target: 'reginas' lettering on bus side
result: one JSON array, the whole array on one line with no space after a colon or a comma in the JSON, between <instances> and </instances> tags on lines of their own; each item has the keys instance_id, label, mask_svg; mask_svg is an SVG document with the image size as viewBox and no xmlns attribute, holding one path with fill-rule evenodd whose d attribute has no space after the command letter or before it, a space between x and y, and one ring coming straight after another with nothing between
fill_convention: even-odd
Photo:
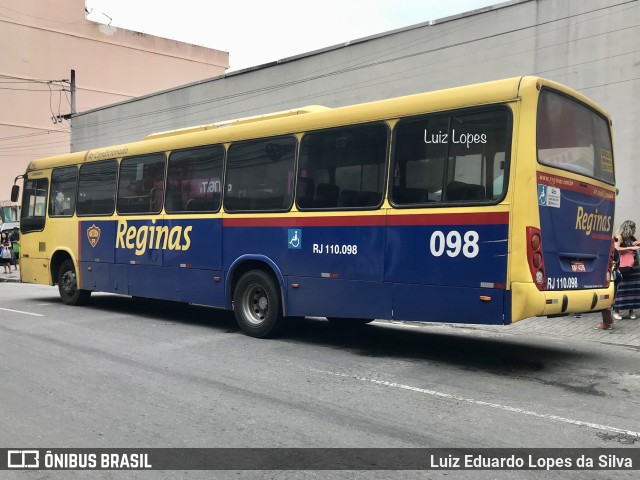
<instances>
[{"instance_id":1,"label":"'reginas' lettering on bus side","mask_svg":"<svg viewBox=\"0 0 640 480\"><path fill-rule=\"evenodd\" d=\"M135 256L141 256L149 249L155 249L185 251L189 249L191 244L191 240L189 235L192 230L192 226L183 227L181 226L175 226L170 229L166 226L155 225L156 220L152 220L152 225L144 225L140 227L129 226L126 220L119 220L117 229L116 240L116 248L120 248L130 250L135 250Z\"/></svg>"}]
</instances>

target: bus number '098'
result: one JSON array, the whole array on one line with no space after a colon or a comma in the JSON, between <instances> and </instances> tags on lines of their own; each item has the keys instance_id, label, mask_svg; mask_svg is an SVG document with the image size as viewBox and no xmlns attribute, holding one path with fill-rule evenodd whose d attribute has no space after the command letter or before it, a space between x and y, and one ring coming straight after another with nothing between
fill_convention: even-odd
<instances>
[{"instance_id":1,"label":"bus number '098'","mask_svg":"<svg viewBox=\"0 0 640 480\"><path fill-rule=\"evenodd\" d=\"M461 253L468 258L473 258L477 256L479 252L479 248L478 244L479 238L479 234L475 231L468 231L463 234L457 231L451 231L446 234L441 231L436 231L431 235L430 242L430 251L433 256L438 257L442 256L445 252L450 257L456 257Z\"/></svg>"}]
</instances>

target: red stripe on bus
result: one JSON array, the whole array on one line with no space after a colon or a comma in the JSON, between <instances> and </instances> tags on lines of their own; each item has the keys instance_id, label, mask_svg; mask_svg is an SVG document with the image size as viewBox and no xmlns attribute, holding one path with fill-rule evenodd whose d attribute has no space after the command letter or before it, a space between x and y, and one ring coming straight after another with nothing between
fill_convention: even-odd
<instances>
[{"instance_id":1,"label":"red stripe on bus","mask_svg":"<svg viewBox=\"0 0 640 480\"><path fill-rule=\"evenodd\" d=\"M224 217L223 222L223 227L278 227L333 226L383 226L387 225L395 226L430 225L481 225L508 224L509 218L509 212L475 212L471 213L438 213L395 215L355 216L295 217L257 218L236 218Z\"/></svg>"},{"instance_id":2,"label":"red stripe on bus","mask_svg":"<svg viewBox=\"0 0 640 480\"><path fill-rule=\"evenodd\" d=\"M316 217L287 217L265 218L235 218L227 217L223 218L223 227L292 227L315 226L384 226L385 222L385 215L376 215L374 216L338 216Z\"/></svg>"},{"instance_id":3,"label":"red stripe on bus","mask_svg":"<svg viewBox=\"0 0 640 480\"><path fill-rule=\"evenodd\" d=\"M556 175L541 172L537 172L537 180L539 184L555 187L562 189L569 190L608 200L613 201L615 196L614 192L584 182Z\"/></svg>"},{"instance_id":4,"label":"red stripe on bus","mask_svg":"<svg viewBox=\"0 0 640 480\"><path fill-rule=\"evenodd\" d=\"M392 215L388 216L388 225L396 226L425 225L481 225L508 224L509 216L509 212L475 212L471 213L456 213L438 214Z\"/></svg>"}]
</instances>

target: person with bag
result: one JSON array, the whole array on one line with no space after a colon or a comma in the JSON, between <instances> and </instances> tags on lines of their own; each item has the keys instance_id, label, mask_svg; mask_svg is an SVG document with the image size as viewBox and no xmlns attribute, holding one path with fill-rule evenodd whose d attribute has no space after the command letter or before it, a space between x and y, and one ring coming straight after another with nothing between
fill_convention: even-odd
<instances>
[{"instance_id":1,"label":"person with bag","mask_svg":"<svg viewBox=\"0 0 640 480\"><path fill-rule=\"evenodd\" d=\"M612 316L612 309L615 308L615 298L619 284L622 278L622 275L619 268L620 260L620 255L615 246L616 236L612 240L614 247L613 251L612 278L614 285L614 305L610 308L601 312L602 318L602 322L598 323L594 328L597 330L609 330L613 328L614 320Z\"/></svg>"},{"instance_id":2,"label":"person with bag","mask_svg":"<svg viewBox=\"0 0 640 480\"><path fill-rule=\"evenodd\" d=\"M12 248L7 236L4 232L3 234L2 232L0 242L0 261L4 269L4 273L7 274L11 272L11 268L10 267L13 254Z\"/></svg>"},{"instance_id":3,"label":"person with bag","mask_svg":"<svg viewBox=\"0 0 640 480\"><path fill-rule=\"evenodd\" d=\"M628 309L629 313L629 318L633 320L637 318L634 312L634 309L640 308L640 267L638 258L640 247L640 241L635 238L636 224L632 221L628 220L623 222L620 228L620 233L616 236L615 243L615 248L620 256L620 260L619 269L622 276L614 301L615 309L612 319L619 320L623 319L619 311Z\"/></svg>"}]
</instances>

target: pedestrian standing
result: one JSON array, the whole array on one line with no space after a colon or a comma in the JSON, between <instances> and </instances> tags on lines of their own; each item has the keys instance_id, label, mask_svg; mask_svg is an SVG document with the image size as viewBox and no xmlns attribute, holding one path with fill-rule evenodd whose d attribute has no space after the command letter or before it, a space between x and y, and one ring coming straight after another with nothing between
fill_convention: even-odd
<instances>
[{"instance_id":1,"label":"pedestrian standing","mask_svg":"<svg viewBox=\"0 0 640 480\"><path fill-rule=\"evenodd\" d=\"M616 320L622 320L621 310L629 310L629 319L636 320L636 316L634 310L640 308L640 267L637 253L640 248L640 241L635 238L636 226L633 221L628 220L623 222L620 228L620 232L615 239L615 248L618 252L620 256L620 271L622 276L614 302L615 310L612 317Z\"/></svg>"},{"instance_id":2,"label":"pedestrian standing","mask_svg":"<svg viewBox=\"0 0 640 480\"><path fill-rule=\"evenodd\" d=\"M12 253L11 245L6 234L2 233L0 236L0 261L4 269L3 273L7 274L11 272L10 265L11 265Z\"/></svg>"},{"instance_id":3,"label":"pedestrian standing","mask_svg":"<svg viewBox=\"0 0 640 480\"><path fill-rule=\"evenodd\" d=\"M620 281L622 277L619 267L620 259L619 253L615 247L615 237L613 240L614 247L613 251L612 278L614 285L614 307L615 305L615 299ZM612 316L612 308L602 311L602 321L594 327L597 330L608 330L613 328L614 320Z\"/></svg>"},{"instance_id":4,"label":"pedestrian standing","mask_svg":"<svg viewBox=\"0 0 640 480\"><path fill-rule=\"evenodd\" d=\"M12 251L12 264L14 268L15 272L19 263L19 247L20 243L19 242L20 236L18 227L13 227L12 232L10 233L8 238L11 243Z\"/></svg>"}]
</instances>

